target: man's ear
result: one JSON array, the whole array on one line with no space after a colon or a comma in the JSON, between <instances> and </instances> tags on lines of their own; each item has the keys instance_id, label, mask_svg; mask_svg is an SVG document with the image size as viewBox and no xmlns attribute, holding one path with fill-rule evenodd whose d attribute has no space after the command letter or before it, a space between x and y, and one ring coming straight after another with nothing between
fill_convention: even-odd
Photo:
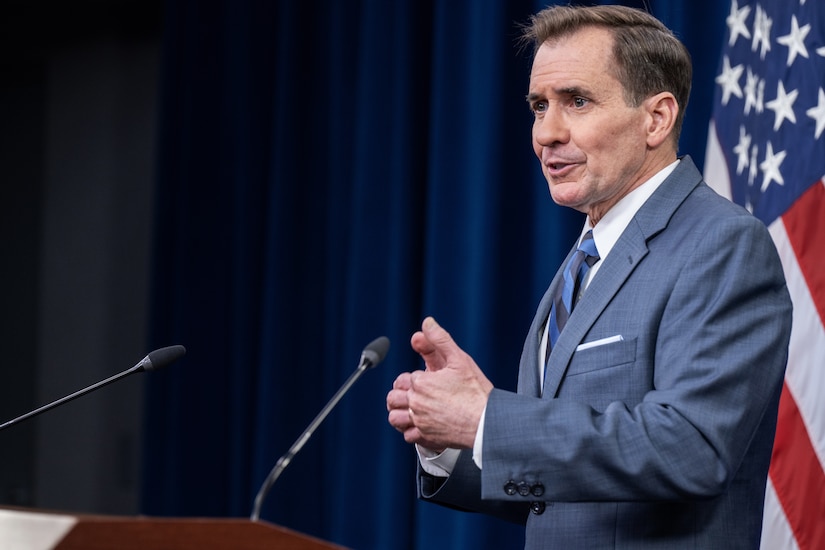
<instances>
[{"instance_id":1,"label":"man's ear","mask_svg":"<svg viewBox=\"0 0 825 550\"><path fill-rule=\"evenodd\" d=\"M657 148L670 138L673 132L679 110L679 106L673 94L669 92L662 92L644 100L645 109L648 115L647 129L647 143L650 148Z\"/></svg>"}]
</instances>

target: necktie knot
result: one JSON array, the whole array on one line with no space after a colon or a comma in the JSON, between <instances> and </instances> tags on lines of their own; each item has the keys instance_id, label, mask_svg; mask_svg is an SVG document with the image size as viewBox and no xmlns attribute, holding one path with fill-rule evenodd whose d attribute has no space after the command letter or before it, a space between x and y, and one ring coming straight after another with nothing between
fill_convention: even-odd
<instances>
[{"instance_id":1,"label":"necktie knot","mask_svg":"<svg viewBox=\"0 0 825 550\"><path fill-rule=\"evenodd\" d=\"M588 270L591 267L600 259L591 230L590 230L584 236L577 250L585 255L585 262Z\"/></svg>"},{"instance_id":2,"label":"necktie knot","mask_svg":"<svg viewBox=\"0 0 825 550\"><path fill-rule=\"evenodd\" d=\"M567 266L564 272L564 285L562 291L562 299L568 315L572 312L580 292L582 283L587 272L600 258L593 237L592 230L589 230L582 239L576 251Z\"/></svg>"}]
</instances>

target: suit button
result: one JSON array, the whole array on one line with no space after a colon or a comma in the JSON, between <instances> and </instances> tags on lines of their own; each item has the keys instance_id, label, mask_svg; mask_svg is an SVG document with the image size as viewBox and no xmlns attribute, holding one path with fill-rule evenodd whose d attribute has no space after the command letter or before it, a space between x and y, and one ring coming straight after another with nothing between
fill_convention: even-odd
<instances>
[{"instance_id":1,"label":"suit button","mask_svg":"<svg viewBox=\"0 0 825 550\"><path fill-rule=\"evenodd\" d=\"M528 496L530 493L530 486L527 482L523 481L518 484L518 493L522 496Z\"/></svg>"},{"instance_id":2,"label":"suit button","mask_svg":"<svg viewBox=\"0 0 825 550\"><path fill-rule=\"evenodd\" d=\"M512 479L505 484L503 488L506 494L510 496L511 496L515 495L517 491L517 486L516 484Z\"/></svg>"},{"instance_id":3,"label":"suit button","mask_svg":"<svg viewBox=\"0 0 825 550\"><path fill-rule=\"evenodd\" d=\"M531 488L531 494L536 497L540 497L544 494L545 490L543 484L539 483L535 483Z\"/></svg>"},{"instance_id":4,"label":"suit button","mask_svg":"<svg viewBox=\"0 0 825 550\"><path fill-rule=\"evenodd\" d=\"M543 502L537 501L531 503L531 507L530 508L532 513L536 515L540 515L544 513L545 509L545 503Z\"/></svg>"}]
</instances>

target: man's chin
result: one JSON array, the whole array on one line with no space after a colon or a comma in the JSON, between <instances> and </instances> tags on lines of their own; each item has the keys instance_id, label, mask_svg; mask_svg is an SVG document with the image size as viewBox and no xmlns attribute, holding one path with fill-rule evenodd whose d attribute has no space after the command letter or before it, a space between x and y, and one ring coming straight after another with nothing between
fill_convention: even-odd
<instances>
[{"instance_id":1,"label":"man's chin","mask_svg":"<svg viewBox=\"0 0 825 550\"><path fill-rule=\"evenodd\" d=\"M578 192L579 186L577 181L567 181L555 182L551 181L549 185L550 196L557 205L580 210L580 197Z\"/></svg>"}]
</instances>

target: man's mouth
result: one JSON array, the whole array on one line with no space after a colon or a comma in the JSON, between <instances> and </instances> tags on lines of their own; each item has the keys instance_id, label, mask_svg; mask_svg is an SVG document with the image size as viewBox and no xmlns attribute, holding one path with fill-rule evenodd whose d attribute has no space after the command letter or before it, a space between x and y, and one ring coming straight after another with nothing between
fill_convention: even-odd
<instances>
[{"instance_id":1,"label":"man's mouth","mask_svg":"<svg viewBox=\"0 0 825 550\"><path fill-rule=\"evenodd\" d=\"M561 177L567 175L577 165L568 163L553 162L545 164L548 174L553 177Z\"/></svg>"}]
</instances>

